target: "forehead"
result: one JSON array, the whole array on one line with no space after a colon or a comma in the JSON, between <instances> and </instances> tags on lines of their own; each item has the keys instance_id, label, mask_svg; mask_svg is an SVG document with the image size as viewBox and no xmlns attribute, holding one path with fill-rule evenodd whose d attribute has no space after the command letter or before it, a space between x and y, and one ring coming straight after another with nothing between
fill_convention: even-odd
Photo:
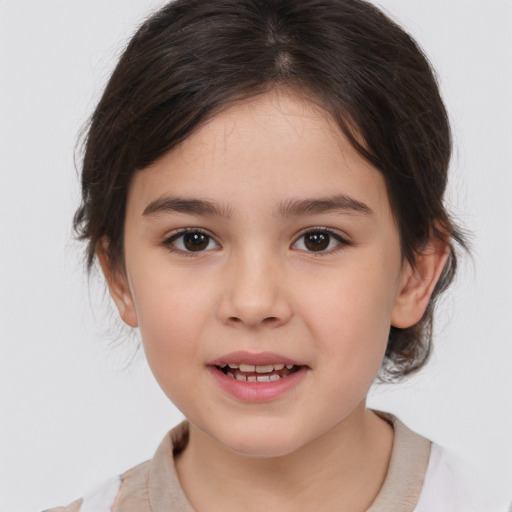
<instances>
[{"instance_id":1,"label":"forehead","mask_svg":"<svg viewBox=\"0 0 512 512\"><path fill-rule=\"evenodd\" d=\"M254 202L256 195L258 206L275 207L275 203L293 199L321 197L343 194L363 203L371 203L370 209L386 215L390 214L385 184L382 174L360 155L347 140L328 112L298 94L277 90L270 93L237 103L221 112L155 163L135 174L129 193L128 202L129 209L135 207L140 213L149 202L167 194L196 198L209 198L242 210Z\"/></svg>"}]
</instances>

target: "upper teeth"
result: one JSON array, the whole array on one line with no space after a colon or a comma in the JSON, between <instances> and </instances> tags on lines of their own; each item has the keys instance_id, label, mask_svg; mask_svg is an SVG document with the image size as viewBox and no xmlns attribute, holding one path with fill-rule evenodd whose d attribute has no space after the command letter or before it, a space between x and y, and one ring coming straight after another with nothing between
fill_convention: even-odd
<instances>
[{"instance_id":1,"label":"upper teeth","mask_svg":"<svg viewBox=\"0 0 512 512\"><path fill-rule=\"evenodd\" d=\"M289 369L293 368L293 364L276 364L258 365L254 365L241 363L230 363L218 365L222 368L224 368L227 366L232 369L237 369L242 372L271 373L269 372L282 370L285 366Z\"/></svg>"}]
</instances>

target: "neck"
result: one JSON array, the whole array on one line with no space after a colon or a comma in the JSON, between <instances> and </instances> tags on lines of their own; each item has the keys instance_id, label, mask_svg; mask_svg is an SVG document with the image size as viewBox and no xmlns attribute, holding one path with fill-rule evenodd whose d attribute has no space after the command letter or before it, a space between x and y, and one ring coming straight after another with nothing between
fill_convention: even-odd
<instances>
[{"instance_id":1,"label":"neck","mask_svg":"<svg viewBox=\"0 0 512 512\"><path fill-rule=\"evenodd\" d=\"M246 512L259 511L335 510L358 511L367 509L375 499L385 479L393 441L392 427L372 412L365 409L364 405L330 431L292 453L277 457L251 457L234 453L191 425L189 443L185 450L176 461L178 475L185 492L195 509L201 512L242 509Z\"/></svg>"}]
</instances>

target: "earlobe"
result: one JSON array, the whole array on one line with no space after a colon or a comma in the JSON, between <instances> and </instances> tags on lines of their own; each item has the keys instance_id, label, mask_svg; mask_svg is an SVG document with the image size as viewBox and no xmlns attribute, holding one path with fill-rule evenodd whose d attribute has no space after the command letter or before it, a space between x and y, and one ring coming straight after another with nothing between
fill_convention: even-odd
<instances>
[{"instance_id":1,"label":"earlobe","mask_svg":"<svg viewBox=\"0 0 512 512\"><path fill-rule=\"evenodd\" d=\"M400 285L391 318L391 325L398 328L408 328L420 321L426 309L436 285L448 260L450 243L433 235L422 251L416 255L414 263L405 262Z\"/></svg>"},{"instance_id":2,"label":"earlobe","mask_svg":"<svg viewBox=\"0 0 512 512\"><path fill-rule=\"evenodd\" d=\"M117 266L113 265L108 255L108 240L104 239L98 244L96 252L98 259L109 288L110 293L122 319L126 324L132 327L138 327L138 322L133 300L126 276Z\"/></svg>"}]
</instances>

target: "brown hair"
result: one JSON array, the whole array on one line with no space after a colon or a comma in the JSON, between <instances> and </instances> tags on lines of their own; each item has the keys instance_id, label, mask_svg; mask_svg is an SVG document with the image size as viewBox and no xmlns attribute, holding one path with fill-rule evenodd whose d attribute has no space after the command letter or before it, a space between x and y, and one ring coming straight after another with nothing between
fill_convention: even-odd
<instances>
[{"instance_id":1,"label":"brown hair","mask_svg":"<svg viewBox=\"0 0 512 512\"><path fill-rule=\"evenodd\" d=\"M411 262L432 235L451 239L449 259L421 322L407 329L391 328L381 378L394 378L408 374L423 366L430 354L434 301L454 278L456 263L453 240L465 248L463 236L450 219L443 204L451 147L450 129L446 113L431 66L412 38L374 6L362 0L178 0L168 4L143 23L129 43L111 77L91 120L86 139L82 170L82 204L75 214L74 225L80 239L88 241L87 263L91 269L98 243L105 237L109 240L108 255L114 265L123 268L123 230L127 193L133 174L149 165L186 138L203 123L230 104L267 91L277 86L291 87L319 104L331 114L355 148L383 174L399 231L404 258Z\"/></svg>"}]
</instances>

